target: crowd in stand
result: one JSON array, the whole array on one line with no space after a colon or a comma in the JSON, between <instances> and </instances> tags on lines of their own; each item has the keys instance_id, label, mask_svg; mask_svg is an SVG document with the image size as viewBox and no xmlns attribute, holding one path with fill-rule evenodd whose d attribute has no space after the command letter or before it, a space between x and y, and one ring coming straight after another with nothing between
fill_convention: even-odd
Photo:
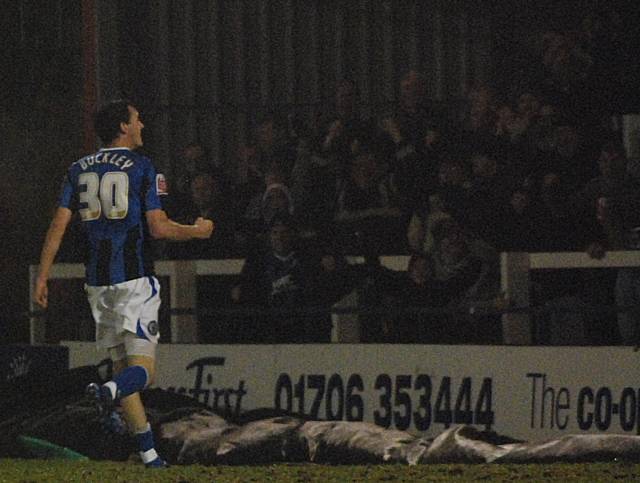
<instances>
[{"instance_id":1,"label":"crowd in stand","mask_svg":"<svg viewBox=\"0 0 640 483\"><path fill-rule=\"evenodd\" d=\"M598 258L608 250L636 248L640 218L640 193L636 168L626 159L619 132L612 129L604 84L588 70L601 60L602 32L588 22L580 36L559 31L542 36L542 55L526 85L502 93L485 84L470 87L464 113L431 108L423 75L411 70L401 79L397 106L392 114L367 119L360 115L357 87L352 80L344 80L337 88L334 108L312 126L301 125L293 116L266 115L258 122L252 142L241 148L235 161L240 174L231 180L198 143L186 147L175 168L182 173L172 187L174 195L169 212L178 221L188 223L202 215L217 222L213 238L168 248L167 258L201 258L248 257L233 298L236 303L282 308L333 302L356 285L369 287L361 296L362 303L459 309L467 304L495 300L499 297L498 253L506 251L585 251ZM470 318L467 312L443 311L426 315L406 314L396 317L371 317L363 331L363 340L385 342L466 343L501 342L498 317ZM331 330L326 319L280 323L280 316L255 322L252 330L256 340L289 341L327 341ZM627 320L587 337L584 343L633 343L638 339L634 325ZM632 306L639 273L629 268L618 275L616 303ZM408 273L391 273L375 264L376 257L383 254L412 254ZM365 255L368 263L356 270L343 263L344 254ZM603 286L601 302L614 301L613 290ZM562 287L579 286L575 272Z\"/></svg>"}]
</instances>

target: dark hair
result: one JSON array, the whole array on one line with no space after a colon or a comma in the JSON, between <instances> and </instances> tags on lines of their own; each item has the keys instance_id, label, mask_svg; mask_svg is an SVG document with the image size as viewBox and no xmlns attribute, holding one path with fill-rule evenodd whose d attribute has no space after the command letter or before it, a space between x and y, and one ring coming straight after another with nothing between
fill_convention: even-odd
<instances>
[{"instance_id":1,"label":"dark hair","mask_svg":"<svg viewBox=\"0 0 640 483\"><path fill-rule=\"evenodd\" d=\"M105 105L96 113L94 121L94 127L97 134L104 144L109 144L117 138L121 132L120 127L121 123L128 123L130 118L129 106L133 105L128 100L122 99L118 99L109 102Z\"/></svg>"}]
</instances>

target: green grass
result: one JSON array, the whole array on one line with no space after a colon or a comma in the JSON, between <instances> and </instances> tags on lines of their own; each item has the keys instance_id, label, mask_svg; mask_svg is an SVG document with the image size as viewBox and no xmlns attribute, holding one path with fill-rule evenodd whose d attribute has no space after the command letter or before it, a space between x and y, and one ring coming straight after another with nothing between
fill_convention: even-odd
<instances>
[{"instance_id":1,"label":"green grass","mask_svg":"<svg viewBox=\"0 0 640 483\"><path fill-rule=\"evenodd\" d=\"M101 483L124 482L167 482L184 483L207 482L303 482L396 481L573 481L595 482L631 481L640 479L640 465L623 463L494 465L425 465L412 467L396 465L354 466L331 466L308 464L281 464L265 466L173 466L165 470L147 470L139 463L130 463L85 461L0 459L0 482L92 482Z\"/></svg>"}]
</instances>

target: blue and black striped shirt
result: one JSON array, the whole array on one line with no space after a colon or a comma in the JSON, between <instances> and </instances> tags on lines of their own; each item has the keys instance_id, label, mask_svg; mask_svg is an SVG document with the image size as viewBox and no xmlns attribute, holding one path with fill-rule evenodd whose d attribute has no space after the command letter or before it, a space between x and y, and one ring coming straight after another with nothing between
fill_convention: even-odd
<instances>
[{"instance_id":1,"label":"blue and black striped shirt","mask_svg":"<svg viewBox=\"0 0 640 483\"><path fill-rule=\"evenodd\" d=\"M162 208L159 195L166 194L164 177L157 173L150 159L126 148L108 148L82 158L71 165L64 180L58 205L78 212L87 238L86 283L91 286L111 285L153 274L152 263L147 245L150 238L147 230L145 212Z\"/></svg>"}]
</instances>

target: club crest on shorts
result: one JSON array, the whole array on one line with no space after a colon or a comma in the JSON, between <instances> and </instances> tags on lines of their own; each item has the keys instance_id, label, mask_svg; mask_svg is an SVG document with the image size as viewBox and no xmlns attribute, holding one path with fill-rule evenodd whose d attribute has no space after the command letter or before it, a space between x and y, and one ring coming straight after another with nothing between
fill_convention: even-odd
<instances>
[{"instance_id":1,"label":"club crest on shorts","mask_svg":"<svg viewBox=\"0 0 640 483\"><path fill-rule=\"evenodd\" d=\"M154 336L158 334L159 329L158 322L154 320L155 321L150 321L147 326L147 330L150 335Z\"/></svg>"}]
</instances>

